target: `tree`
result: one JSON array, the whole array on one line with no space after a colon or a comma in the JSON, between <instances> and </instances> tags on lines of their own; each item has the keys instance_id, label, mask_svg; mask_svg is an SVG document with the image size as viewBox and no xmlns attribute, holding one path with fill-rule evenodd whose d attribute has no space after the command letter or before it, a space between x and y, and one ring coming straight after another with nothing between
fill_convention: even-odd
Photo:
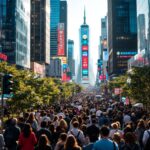
<instances>
[{"instance_id":1,"label":"tree","mask_svg":"<svg viewBox=\"0 0 150 150\"><path fill-rule=\"evenodd\" d=\"M146 67L135 67L133 68L131 73L129 75L131 79L131 83L129 87L129 93L130 97L132 97L136 102L140 102L146 105L148 105L150 100L150 67L148 66L144 66Z\"/></svg>"}]
</instances>

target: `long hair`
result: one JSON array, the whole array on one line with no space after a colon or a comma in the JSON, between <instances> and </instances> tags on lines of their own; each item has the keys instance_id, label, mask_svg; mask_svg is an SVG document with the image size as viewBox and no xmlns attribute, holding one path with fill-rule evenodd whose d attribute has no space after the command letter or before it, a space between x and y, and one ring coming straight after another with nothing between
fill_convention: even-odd
<instances>
[{"instance_id":1,"label":"long hair","mask_svg":"<svg viewBox=\"0 0 150 150\"><path fill-rule=\"evenodd\" d=\"M66 142L64 146L64 148L65 150L69 150L75 147L79 147L78 146L77 142L74 136L73 135L69 135L67 138Z\"/></svg>"},{"instance_id":2,"label":"long hair","mask_svg":"<svg viewBox=\"0 0 150 150\"><path fill-rule=\"evenodd\" d=\"M66 121L63 119L61 119L59 123L59 126L64 129L66 130L68 126Z\"/></svg>"},{"instance_id":3,"label":"long hair","mask_svg":"<svg viewBox=\"0 0 150 150\"><path fill-rule=\"evenodd\" d=\"M46 135L44 134L42 134L39 139L38 145L38 149L41 150L45 148L47 144L48 145L50 143Z\"/></svg>"},{"instance_id":4,"label":"long hair","mask_svg":"<svg viewBox=\"0 0 150 150\"><path fill-rule=\"evenodd\" d=\"M30 124L28 123L27 122L24 126L23 130L23 134L25 138L28 138L30 136L32 129Z\"/></svg>"}]
</instances>

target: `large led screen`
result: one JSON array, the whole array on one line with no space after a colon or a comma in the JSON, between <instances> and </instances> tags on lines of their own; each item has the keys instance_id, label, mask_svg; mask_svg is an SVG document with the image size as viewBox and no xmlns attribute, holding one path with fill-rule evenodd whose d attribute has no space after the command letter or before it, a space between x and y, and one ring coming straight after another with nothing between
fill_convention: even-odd
<instances>
[{"instance_id":1,"label":"large led screen","mask_svg":"<svg viewBox=\"0 0 150 150\"><path fill-rule=\"evenodd\" d=\"M65 51L64 38L64 23L60 23L58 26L58 48L57 55L60 56L64 56L65 55Z\"/></svg>"}]
</instances>

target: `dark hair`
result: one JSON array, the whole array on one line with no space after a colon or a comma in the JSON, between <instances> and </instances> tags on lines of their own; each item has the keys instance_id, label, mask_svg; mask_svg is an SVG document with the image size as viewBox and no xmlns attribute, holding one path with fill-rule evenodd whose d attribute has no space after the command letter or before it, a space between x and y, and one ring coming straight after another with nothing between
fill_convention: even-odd
<instances>
[{"instance_id":1,"label":"dark hair","mask_svg":"<svg viewBox=\"0 0 150 150\"><path fill-rule=\"evenodd\" d=\"M23 134L25 138L26 136L26 138L30 136L32 129L30 124L29 123L25 123L23 130Z\"/></svg>"},{"instance_id":2,"label":"dark hair","mask_svg":"<svg viewBox=\"0 0 150 150\"><path fill-rule=\"evenodd\" d=\"M41 127L44 128L48 127L47 126L47 122L46 121L42 121L41 123Z\"/></svg>"},{"instance_id":3,"label":"dark hair","mask_svg":"<svg viewBox=\"0 0 150 150\"><path fill-rule=\"evenodd\" d=\"M135 137L133 133L131 132L127 132L124 136L125 142L130 144L135 143Z\"/></svg>"},{"instance_id":4,"label":"dark hair","mask_svg":"<svg viewBox=\"0 0 150 150\"><path fill-rule=\"evenodd\" d=\"M45 149L43 148L47 146L46 145L50 144L49 143L49 141L46 135L44 134L42 134L39 139L38 144L38 146L39 150Z\"/></svg>"},{"instance_id":5,"label":"dark hair","mask_svg":"<svg viewBox=\"0 0 150 150\"><path fill-rule=\"evenodd\" d=\"M79 122L78 121L74 121L73 123L73 127L76 128L80 127L79 126Z\"/></svg>"},{"instance_id":6,"label":"dark hair","mask_svg":"<svg viewBox=\"0 0 150 150\"><path fill-rule=\"evenodd\" d=\"M79 147L78 146L77 142L74 136L73 135L69 135L67 138L66 142L64 146L64 148L65 150L69 150L75 147Z\"/></svg>"},{"instance_id":7,"label":"dark hair","mask_svg":"<svg viewBox=\"0 0 150 150\"><path fill-rule=\"evenodd\" d=\"M105 136L105 137L109 135L109 128L106 126L102 126L100 130L100 134L103 136Z\"/></svg>"},{"instance_id":8,"label":"dark hair","mask_svg":"<svg viewBox=\"0 0 150 150\"><path fill-rule=\"evenodd\" d=\"M61 133L59 137L62 141L66 141L67 137L67 134L65 133Z\"/></svg>"}]
</instances>

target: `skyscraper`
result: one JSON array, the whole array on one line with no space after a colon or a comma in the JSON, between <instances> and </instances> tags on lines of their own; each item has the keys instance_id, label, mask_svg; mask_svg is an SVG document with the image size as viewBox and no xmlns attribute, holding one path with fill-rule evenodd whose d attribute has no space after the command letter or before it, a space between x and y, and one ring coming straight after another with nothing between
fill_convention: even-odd
<instances>
[{"instance_id":1,"label":"skyscraper","mask_svg":"<svg viewBox=\"0 0 150 150\"><path fill-rule=\"evenodd\" d=\"M136 0L108 0L108 40L109 60L109 75L114 76L125 73L127 69L127 62L129 58L130 58L137 53L137 31L136 4Z\"/></svg>"},{"instance_id":2,"label":"skyscraper","mask_svg":"<svg viewBox=\"0 0 150 150\"><path fill-rule=\"evenodd\" d=\"M75 66L74 60L73 56L74 58L74 41L69 39L68 42L68 56L67 54L68 61L68 65L71 73L71 77L75 75L75 68L74 64Z\"/></svg>"},{"instance_id":3,"label":"skyscraper","mask_svg":"<svg viewBox=\"0 0 150 150\"><path fill-rule=\"evenodd\" d=\"M31 0L31 62L36 62L40 64L49 64L50 62L50 1L48 0Z\"/></svg>"},{"instance_id":4,"label":"skyscraper","mask_svg":"<svg viewBox=\"0 0 150 150\"><path fill-rule=\"evenodd\" d=\"M51 13L50 17L51 15L50 22L50 49L51 53L50 51L50 56L53 57L57 56L58 42L57 38L58 36L57 32L58 28L58 24L60 21L60 0L50 0L51 8Z\"/></svg>"},{"instance_id":5,"label":"skyscraper","mask_svg":"<svg viewBox=\"0 0 150 150\"><path fill-rule=\"evenodd\" d=\"M67 1L65 0L61 0L60 3L60 23L63 23L64 25L64 56L68 55L67 54Z\"/></svg>"},{"instance_id":6,"label":"skyscraper","mask_svg":"<svg viewBox=\"0 0 150 150\"><path fill-rule=\"evenodd\" d=\"M9 1L3 0L4 1L0 1L0 28L2 36L3 37L0 37L1 44L1 48L2 52L6 54L8 57L8 62L11 64L15 64L20 67L29 68L30 68L30 0L19 0L21 1L13 0Z\"/></svg>"},{"instance_id":7,"label":"skyscraper","mask_svg":"<svg viewBox=\"0 0 150 150\"><path fill-rule=\"evenodd\" d=\"M89 27L86 23L86 14L84 9L84 21L82 25L80 27L80 48L81 64L81 83L86 84L90 83L89 82Z\"/></svg>"},{"instance_id":8,"label":"skyscraper","mask_svg":"<svg viewBox=\"0 0 150 150\"><path fill-rule=\"evenodd\" d=\"M145 63L150 65L150 0L147 0L143 1L137 0L137 11L138 27L138 52L143 51L144 51L145 55L145 59L147 59Z\"/></svg>"}]
</instances>

